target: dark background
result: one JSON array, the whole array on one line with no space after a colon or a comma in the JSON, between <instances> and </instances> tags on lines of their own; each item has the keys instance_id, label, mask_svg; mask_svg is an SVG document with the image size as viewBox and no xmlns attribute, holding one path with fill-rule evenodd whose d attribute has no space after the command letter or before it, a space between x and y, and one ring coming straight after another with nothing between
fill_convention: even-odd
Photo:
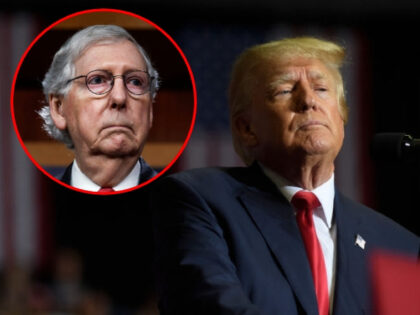
<instances>
[{"instance_id":1,"label":"dark background","mask_svg":"<svg viewBox=\"0 0 420 315\"><path fill-rule=\"evenodd\" d=\"M219 115L212 120L200 113L213 110L207 100L225 88L231 63L220 69L220 80L206 81L204 69L211 66L211 59L204 66L196 60L206 58L206 47L202 47L202 54L193 49L188 40L189 31L195 34L212 32L222 37L226 29L232 34L252 34L242 42L245 47L264 41L257 36L271 25L281 23L295 29L305 28L310 25L325 29L348 28L361 39L364 58L362 67L364 75L357 87L363 96L363 116L358 116L363 131L357 140L365 146L365 154L369 152L368 145L373 135L378 132L404 132L420 139L420 46L417 42L420 28L420 1L312 1L308 0L290 1L238 1L230 0L205 2L191 1L109 1L91 1L87 7L85 1L57 2L53 4L47 1L20 1L3 6L2 11L7 14L23 10L35 16L40 30L66 15L81 10L99 7L106 7L130 11L145 17L157 24L176 40L190 62L197 81L198 107L197 124L193 133L210 132L227 125L227 110L218 110ZM131 307L150 299L152 289L151 273L153 269L151 239L148 211L143 211L147 196L147 189L116 197L95 197L68 191L41 176L42 201L48 205L51 227L50 241L51 255L39 268L38 278L50 281L54 254L60 247L72 247L81 252L85 266L86 282L92 286L106 291L117 303ZM419 209L417 199L420 192L420 163L418 158L407 160L389 160L384 156L376 161L367 156L363 165L353 171L361 173L359 186L368 183L367 195L360 200L389 216L416 234L420 236ZM231 49L232 58L244 47L234 48L221 45L219 53ZM184 170L186 164L181 161L170 171ZM185 150L195 150L192 143ZM225 96L215 96L224 100Z\"/></svg>"}]
</instances>

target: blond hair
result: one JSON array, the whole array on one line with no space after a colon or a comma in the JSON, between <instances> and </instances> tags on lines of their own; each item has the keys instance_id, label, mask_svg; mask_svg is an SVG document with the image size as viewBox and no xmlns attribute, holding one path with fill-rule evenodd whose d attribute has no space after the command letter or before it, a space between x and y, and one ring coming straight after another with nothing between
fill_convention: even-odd
<instances>
[{"instance_id":1,"label":"blond hair","mask_svg":"<svg viewBox=\"0 0 420 315\"><path fill-rule=\"evenodd\" d=\"M233 141L235 150L244 162L249 166L254 160L253 154L245 144L243 144L234 126L234 118L250 106L252 102L252 86L258 79L256 75L257 69L271 61L281 58L303 57L316 59L320 61L328 67L336 80L336 88L340 115L346 124L348 117L348 108L346 103L342 76L340 72L340 68L343 63L345 55L345 49L341 46L333 42L310 37L298 37L296 38L289 38L254 46L246 50L239 56L234 64L231 76L229 91L229 97L230 117Z\"/></svg>"}]
</instances>

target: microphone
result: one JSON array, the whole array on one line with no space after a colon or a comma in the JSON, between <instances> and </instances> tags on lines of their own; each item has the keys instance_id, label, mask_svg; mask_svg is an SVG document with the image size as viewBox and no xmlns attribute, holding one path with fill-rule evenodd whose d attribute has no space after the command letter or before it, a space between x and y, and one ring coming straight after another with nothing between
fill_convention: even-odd
<instances>
[{"instance_id":1,"label":"microphone","mask_svg":"<svg viewBox=\"0 0 420 315\"><path fill-rule=\"evenodd\" d=\"M415 139L409 135L402 133L379 133L374 135L371 144L371 153L374 158L388 159L398 159L398 160L406 158L420 154L420 139Z\"/></svg>"}]
</instances>

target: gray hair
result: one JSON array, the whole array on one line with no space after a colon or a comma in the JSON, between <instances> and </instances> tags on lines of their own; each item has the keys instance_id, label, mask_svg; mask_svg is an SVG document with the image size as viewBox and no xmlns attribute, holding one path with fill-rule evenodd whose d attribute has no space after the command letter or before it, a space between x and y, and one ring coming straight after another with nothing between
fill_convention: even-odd
<instances>
[{"instance_id":1,"label":"gray hair","mask_svg":"<svg viewBox=\"0 0 420 315\"><path fill-rule=\"evenodd\" d=\"M133 43L137 48L144 59L147 67L147 72L152 79L151 90L152 99L154 100L159 87L159 77L158 72L154 69L150 59L146 52L128 32L121 27L114 25L95 25L80 30L67 40L56 53L50 66L42 82L43 91L48 105L50 95L58 95L65 96L68 92L71 86L68 82L75 74L75 62L87 48L95 44L102 43L114 43L123 40L127 40ZM73 142L67 130L61 130L56 127L52 119L49 106L44 106L38 113L44 121L43 128L52 138L64 142L70 148L74 148Z\"/></svg>"}]
</instances>

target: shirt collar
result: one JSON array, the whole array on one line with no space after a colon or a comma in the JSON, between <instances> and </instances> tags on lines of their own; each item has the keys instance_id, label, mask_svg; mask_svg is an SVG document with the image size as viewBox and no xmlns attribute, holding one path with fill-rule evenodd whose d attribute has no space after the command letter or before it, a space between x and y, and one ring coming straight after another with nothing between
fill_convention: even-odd
<instances>
[{"instance_id":1,"label":"shirt collar","mask_svg":"<svg viewBox=\"0 0 420 315\"><path fill-rule=\"evenodd\" d=\"M334 172L331 177L324 183L311 191L316 195L320 202L321 207L315 210L314 214L320 217L330 229L332 224L334 200L335 193L334 178ZM272 170L259 163L265 175L275 184L278 189L286 199L290 202L294 194L303 189L294 185L288 180Z\"/></svg>"},{"instance_id":2,"label":"shirt collar","mask_svg":"<svg viewBox=\"0 0 420 315\"><path fill-rule=\"evenodd\" d=\"M83 173L80 169L78 165L76 160L74 160L71 172L71 186L81 189L89 191L98 191L101 187L94 182ZM130 172L122 181L112 188L116 191L127 189L131 188L138 185L140 173L141 173L141 166L138 160Z\"/></svg>"}]
</instances>

